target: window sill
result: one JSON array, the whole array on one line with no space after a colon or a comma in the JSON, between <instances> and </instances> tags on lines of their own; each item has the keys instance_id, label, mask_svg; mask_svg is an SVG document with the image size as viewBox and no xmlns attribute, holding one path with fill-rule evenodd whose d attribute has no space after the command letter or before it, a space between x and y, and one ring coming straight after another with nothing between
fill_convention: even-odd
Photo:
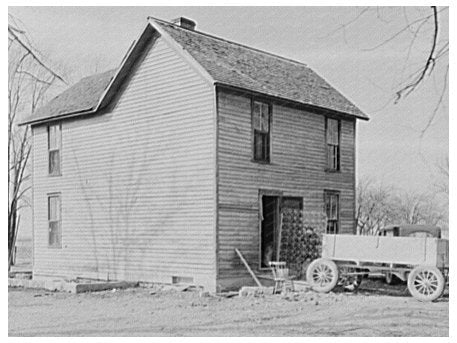
<instances>
[{"instance_id":1,"label":"window sill","mask_svg":"<svg viewBox=\"0 0 457 343\"><path fill-rule=\"evenodd\" d=\"M251 159L251 162L263 165L270 165L272 164L271 161L263 161L259 160Z\"/></svg>"},{"instance_id":2,"label":"window sill","mask_svg":"<svg viewBox=\"0 0 457 343\"><path fill-rule=\"evenodd\" d=\"M60 173L58 174L48 174L49 177L59 177L63 175Z\"/></svg>"},{"instance_id":3,"label":"window sill","mask_svg":"<svg viewBox=\"0 0 457 343\"><path fill-rule=\"evenodd\" d=\"M60 250L62 249L62 246L48 246L48 249L57 250L55 249Z\"/></svg>"},{"instance_id":4,"label":"window sill","mask_svg":"<svg viewBox=\"0 0 457 343\"><path fill-rule=\"evenodd\" d=\"M325 171L327 173L332 173L330 174L337 173L341 173L341 170L330 169L326 168Z\"/></svg>"}]
</instances>

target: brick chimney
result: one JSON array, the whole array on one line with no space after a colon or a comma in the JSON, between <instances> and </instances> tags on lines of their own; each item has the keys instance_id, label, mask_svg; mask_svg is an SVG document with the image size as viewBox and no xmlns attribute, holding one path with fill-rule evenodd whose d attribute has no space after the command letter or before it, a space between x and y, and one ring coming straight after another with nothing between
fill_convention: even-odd
<instances>
[{"instance_id":1,"label":"brick chimney","mask_svg":"<svg viewBox=\"0 0 457 343\"><path fill-rule=\"evenodd\" d=\"M193 20L183 17L179 17L170 21L172 22L172 23L181 27L182 28L194 31L196 24Z\"/></svg>"}]
</instances>

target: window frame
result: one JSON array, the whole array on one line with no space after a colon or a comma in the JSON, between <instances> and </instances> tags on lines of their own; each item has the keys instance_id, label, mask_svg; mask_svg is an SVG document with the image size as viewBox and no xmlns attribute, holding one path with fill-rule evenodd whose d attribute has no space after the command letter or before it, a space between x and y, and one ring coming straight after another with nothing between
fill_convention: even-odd
<instances>
[{"instance_id":1,"label":"window frame","mask_svg":"<svg viewBox=\"0 0 457 343\"><path fill-rule=\"evenodd\" d=\"M272 105L270 102L260 99L252 97L251 100L251 133L252 161L257 163L264 164L271 164L272 143L271 145L272 117ZM267 106L268 110L268 131L262 131L255 128L254 113L255 103L259 103ZM266 159L262 159L256 158L256 134L266 135L267 143L268 147L266 151L267 154ZM259 121L261 127L261 111Z\"/></svg>"},{"instance_id":2,"label":"window frame","mask_svg":"<svg viewBox=\"0 0 457 343\"><path fill-rule=\"evenodd\" d=\"M48 152L48 175L51 176L61 176L62 174L62 127L61 123L55 123L47 126L47 130ZM51 147L51 128L53 127L57 127L58 142L57 147ZM57 170L55 171L51 171L51 154L53 153L57 153L58 159Z\"/></svg>"},{"instance_id":3,"label":"window frame","mask_svg":"<svg viewBox=\"0 0 457 343\"><path fill-rule=\"evenodd\" d=\"M47 196L47 217L48 241L48 245L47 243L48 248L57 249L62 249L62 200L61 193L48 193ZM55 198L58 199L58 207L57 211L58 215L58 219L51 218L51 198ZM57 243L51 243L51 223L57 223L57 227L58 241Z\"/></svg>"},{"instance_id":4,"label":"window frame","mask_svg":"<svg viewBox=\"0 0 457 343\"><path fill-rule=\"evenodd\" d=\"M341 119L330 117L325 117L325 139L326 161L326 166L325 170L328 172L341 172ZM338 141L337 145L333 144L329 144L328 140L329 136L329 120L333 120L337 122L337 129ZM330 165L330 147L337 150L336 153L336 167L333 167L333 165ZM333 156L334 150L332 153L332 158Z\"/></svg>"},{"instance_id":5,"label":"window frame","mask_svg":"<svg viewBox=\"0 0 457 343\"><path fill-rule=\"evenodd\" d=\"M324 190L324 212L327 218L327 220L326 233L329 234L329 223L332 222L332 226L336 225L336 230L333 231L332 234L339 234L340 228L340 209L341 211L340 202L340 196L341 192L340 191L332 190ZM327 200L329 197L330 203L330 211L332 211L331 201L332 197L336 197L337 201L336 202L336 219L332 218L329 218L327 211Z\"/></svg>"}]
</instances>

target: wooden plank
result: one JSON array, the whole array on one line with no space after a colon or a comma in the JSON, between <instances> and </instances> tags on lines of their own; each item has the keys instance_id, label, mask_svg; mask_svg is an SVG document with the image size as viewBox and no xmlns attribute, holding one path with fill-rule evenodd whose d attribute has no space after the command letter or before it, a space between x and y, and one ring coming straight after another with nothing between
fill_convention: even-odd
<instances>
[{"instance_id":1,"label":"wooden plank","mask_svg":"<svg viewBox=\"0 0 457 343\"><path fill-rule=\"evenodd\" d=\"M270 164L261 164L252 162L251 122L251 99L247 96L231 93L218 89L218 169L218 204L238 204L246 208L236 211L223 205L219 207L219 219L218 262L220 266L219 276L223 278L244 272L241 265L237 270L230 261L233 248L240 248L248 258L248 263L252 266L258 265L260 258L259 253L258 206L259 190L279 191L286 197L302 197L305 211L323 213L324 189L340 191L340 233L352 233L355 226L354 214L355 202L355 128L354 121L341 119L341 173L326 173L325 132L325 117L320 114L311 113L281 104L273 103L271 130L271 145L272 151Z\"/></svg>"},{"instance_id":2,"label":"wooden plank","mask_svg":"<svg viewBox=\"0 0 457 343\"><path fill-rule=\"evenodd\" d=\"M196 283L205 282L205 286L215 289L215 221L216 201L215 197L214 90L160 37L153 45L149 46L140 64L132 71L113 108L103 114L85 119L62 121L62 177L47 176L47 139L45 126L34 127L33 161L34 177L34 203L35 271L43 275L70 275L137 280L155 282L171 282L172 276L193 276ZM60 192L62 196L62 249L48 249L47 244L47 208L46 193Z\"/></svg>"},{"instance_id":3,"label":"wooden plank","mask_svg":"<svg viewBox=\"0 0 457 343\"><path fill-rule=\"evenodd\" d=\"M254 273L251 269L249 265L243 256L241 252L237 249L235 249L236 252L245 266L248 271L256 283L259 287L262 287L262 285Z\"/></svg>"},{"instance_id":4,"label":"wooden plank","mask_svg":"<svg viewBox=\"0 0 457 343\"><path fill-rule=\"evenodd\" d=\"M439 239L435 238L409 237L366 236L343 235L323 235L322 257L338 260L355 261L377 263L412 264L413 265L437 265L438 261L437 247Z\"/></svg>"}]
</instances>

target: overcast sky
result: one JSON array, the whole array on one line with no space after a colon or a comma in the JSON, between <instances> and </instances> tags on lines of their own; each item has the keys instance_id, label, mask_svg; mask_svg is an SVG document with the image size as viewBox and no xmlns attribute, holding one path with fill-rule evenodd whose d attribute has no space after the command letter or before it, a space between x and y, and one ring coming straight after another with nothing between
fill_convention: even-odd
<instances>
[{"instance_id":1,"label":"overcast sky","mask_svg":"<svg viewBox=\"0 0 457 343\"><path fill-rule=\"evenodd\" d=\"M358 178L368 176L383 183L418 192L433 188L436 163L448 155L448 97L446 96L438 109L434 120L421 139L421 132L426 126L439 100L445 77L445 71L448 64L447 55L439 61L431 78L415 92L397 105L392 104L395 93L409 74L424 64L431 45L433 24L431 19L421 27L417 38L413 40L414 33L418 26L414 24L393 39L383 44L390 37L420 17L432 14L430 7L388 8L372 8L366 11L361 8L351 7L177 7L10 7L9 12L22 21L35 46L74 81L83 76L116 67L131 44L145 26L147 15L167 20L183 15L196 21L198 30L301 61L307 64L372 118L369 122L359 122L357 137L358 163ZM448 37L448 10L444 9L440 14L440 46ZM343 29L344 23L351 23Z\"/></svg>"}]
</instances>

